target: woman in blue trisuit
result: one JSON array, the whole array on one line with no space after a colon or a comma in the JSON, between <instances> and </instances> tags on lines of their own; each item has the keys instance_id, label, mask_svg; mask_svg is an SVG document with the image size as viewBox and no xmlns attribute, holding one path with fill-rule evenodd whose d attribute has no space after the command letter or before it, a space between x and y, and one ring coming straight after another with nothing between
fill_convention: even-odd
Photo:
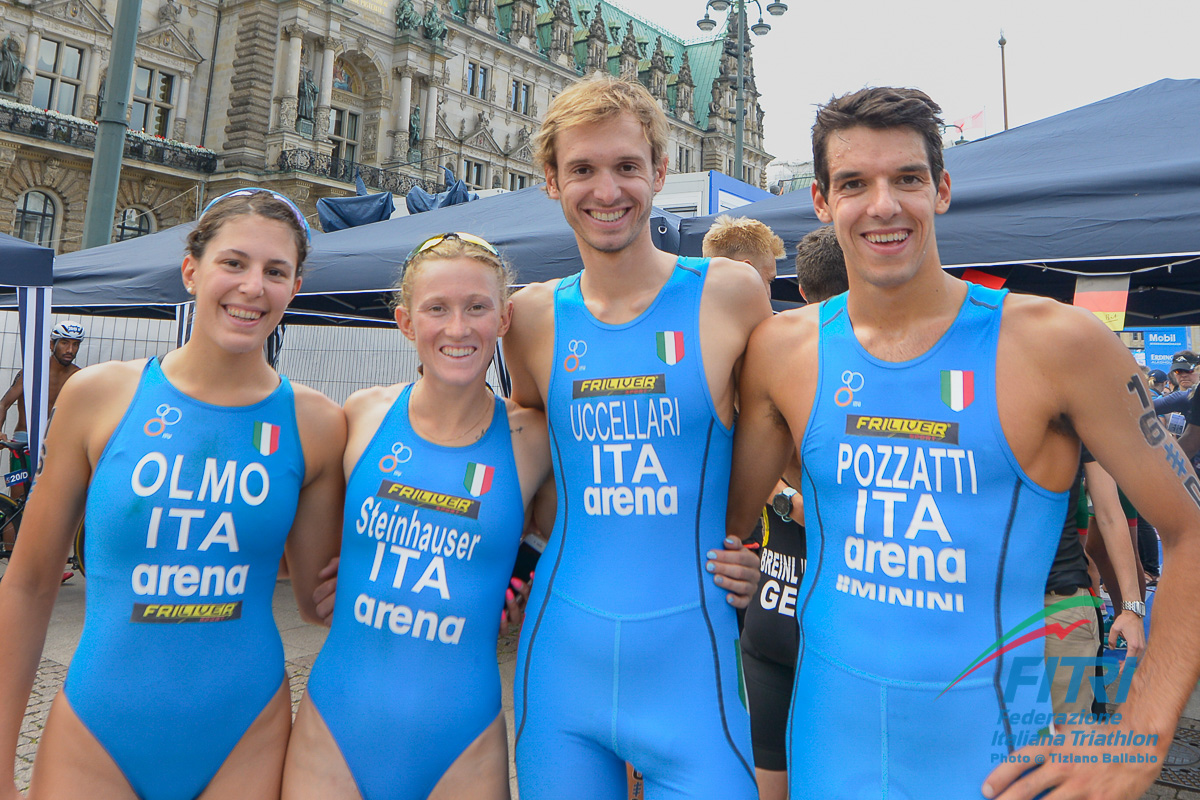
<instances>
[{"instance_id":1,"label":"woman in blue trisuit","mask_svg":"<svg viewBox=\"0 0 1200 800\"><path fill-rule=\"evenodd\" d=\"M289 746L282 791L286 800L413 800L459 798L508 800L509 766L496 648L497 620L501 613L530 499L549 473L550 460L544 416L496 397L485 383L498 338L507 330L511 315L508 273L494 247L472 235L450 233L425 241L407 260L395 302L400 331L414 343L423 371L418 382L362 390L347 400L348 442L343 465L348 478L341 552L331 631L312 671Z\"/></svg>"},{"instance_id":2,"label":"woman in blue trisuit","mask_svg":"<svg viewBox=\"0 0 1200 800\"><path fill-rule=\"evenodd\" d=\"M196 301L191 341L162 358L95 365L75 375L58 397L14 556L0 586L0 755L12 766L23 715L73 534L86 511L87 598L84 629L63 689L52 705L36 756L29 798L86 797L95 800L257 800L278 797L291 720L282 644L271 611L280 558L285 551L302 617L317 621L312 596L319 568L335 555L343 482L344 415L332 400L279 376L264 359L263 345L299 288L309 233L303 216L288 199L261 188L233 191L210 204L189 237L181 277ZM11 774L0 782L0 798L17 797Z\"/></svg>"}]
</instances>

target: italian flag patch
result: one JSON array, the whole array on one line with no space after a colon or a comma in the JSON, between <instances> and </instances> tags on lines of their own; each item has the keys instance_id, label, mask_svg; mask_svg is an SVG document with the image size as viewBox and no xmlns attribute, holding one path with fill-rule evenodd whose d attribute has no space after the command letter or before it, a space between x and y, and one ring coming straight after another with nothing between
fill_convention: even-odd
<instances>
[{"instance_id":1,"label":"italian flag patch","mask_svg":"<svg viewBox=\"0 0 1200 800\"><path fill-rule=\"evenodd\" d=\"M494 467L478 463L470 462L467 466L464 481L464 486L471 495L477 497L487 493L491 489L494 473Z\"/></svg>"},{"instance_id":2,"label":"italian flag patch","mask_svg":"<svg viewBox=\"0 0 1200 800\"><path fill-rule=\"evenodd\" d=\"M657 356L668 365L675 365L681 361L685 353L683 333L678 331L661 331L656 333L657 343Z\"/></svg>"},{"instance_id":3,"label":"italian flag patch","mask_svg":"<svg viewBox=\"0 0 1200 800\"><path fill-rule=\"evenodd\" d=\"M974 401L974 371L950 370L941 372L941 397L944 403L955 411L962 411Z\"/></svg>"},{"instance_id":4,"label":"italian flag patch","mask_svg":"<svg viewBox=\"0 0 1200 800\"><path fill-rule=\"evenodd\" d=\"M256 450L264 456L269 456L278 450L280 426L264 422L256 422L254 427L253 444Z\"/></svg>"}]
</instances>

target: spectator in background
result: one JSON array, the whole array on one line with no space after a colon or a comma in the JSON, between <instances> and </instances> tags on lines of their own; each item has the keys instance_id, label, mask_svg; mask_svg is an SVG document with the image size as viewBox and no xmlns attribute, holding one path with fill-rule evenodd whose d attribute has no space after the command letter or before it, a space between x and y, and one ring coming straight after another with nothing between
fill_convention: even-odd
<instances>
[{"instance_id":1,"label":"spectator in background","mask_svg":"<svg viewBox=\"0 0 1200 800\"><path fill-rule=\"evenodd\" d=\"M702 243L702 253L704 257L723 257L748 263L756 269L770 298L771 283L776 276L776 261L785 255L783 241L767 226L758 220L720 215L706 234Z\"/></svg>"},{"instance_id":2,"label":"spectator in background","mask_svg":"<svg viewBox=\"0 0 1200 800\"><path fill-rule=\"evenodd\" d=\"M1161 396L1169 384L1167 373L1159 369L1153 369L1148 372L1147 376L1150 387L1156 396Z\"/></svg>"},{"instance_id":3,"label":"spectator in background","mask_svg":"<svg viewBox=\"0 0 1200 800\"><path fill-rule=\"evenodd\" d=\"M1175 391L1188 390L1195 386L1200 379L1195 373L1195 367L1200 361L1200 356L1189 350L1181 350L1173 355L1170 376L1170 381Z\"/></svg>"},{"instance_id":4,"label":"spectator in background","mask_svg":"<svg viewBox=\"0 0 1200 800\"><path fill-rule=\"evenodd\" d=\"M832 225L818 228L804 236L797 246L796 266L801 295L811 304L848 291L848 282L844 257Z\"/></svg>"}]
</instances>

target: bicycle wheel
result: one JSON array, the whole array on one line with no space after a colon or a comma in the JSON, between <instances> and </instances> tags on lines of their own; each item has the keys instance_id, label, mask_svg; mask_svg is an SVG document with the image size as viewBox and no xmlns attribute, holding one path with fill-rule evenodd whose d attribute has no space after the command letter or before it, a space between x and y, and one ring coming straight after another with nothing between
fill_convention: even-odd
<instances>
[{"instance_id":1,"label":"bicycle wheel","mask_svg":"<svg viewBox=\"0 0 1200 800\"><path fill-rule=\"evenodd\" d=\"M74 540L74 562L80 574L86 577L86 571L84 557L85 531L84 523L81 521Z\"/></svg>"},{"instance_id":2,"label":"bicycle wheel","mask_svg":"<svg viewBox=\"0 0 1200 800\"><path fill-rule=\"evenodd\" d=\"M0 539L0 558L10 557L19 527L19 518L21 507L18 503L12 500L9 496L0 494L0 531L12 539L12 543L7 543Z\"/></svg>"}]
</instances>

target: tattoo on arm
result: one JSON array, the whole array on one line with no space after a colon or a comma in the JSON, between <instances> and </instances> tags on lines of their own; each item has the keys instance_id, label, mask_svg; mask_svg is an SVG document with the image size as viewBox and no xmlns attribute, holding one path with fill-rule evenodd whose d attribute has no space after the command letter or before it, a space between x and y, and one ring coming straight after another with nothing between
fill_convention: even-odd
<instances>
[{"instance_id":1,"label":"tattoo on arm","mask_svg":"<svg viewBox=\"0 0 1200 800\"><path fill-rule=\"evenodd\" d=\"M1189 462L1186 456L1167 433L1159 421L1139 375L1134 374L1127 385L1128 392L1136 395L1144 411L1138 422L1144 439L1149 446L1155 448L1161 445L1167 462L1179 477L1195 505L1200 509L1200 481L1189 467Z\"/></svg>"}]
</instances>

